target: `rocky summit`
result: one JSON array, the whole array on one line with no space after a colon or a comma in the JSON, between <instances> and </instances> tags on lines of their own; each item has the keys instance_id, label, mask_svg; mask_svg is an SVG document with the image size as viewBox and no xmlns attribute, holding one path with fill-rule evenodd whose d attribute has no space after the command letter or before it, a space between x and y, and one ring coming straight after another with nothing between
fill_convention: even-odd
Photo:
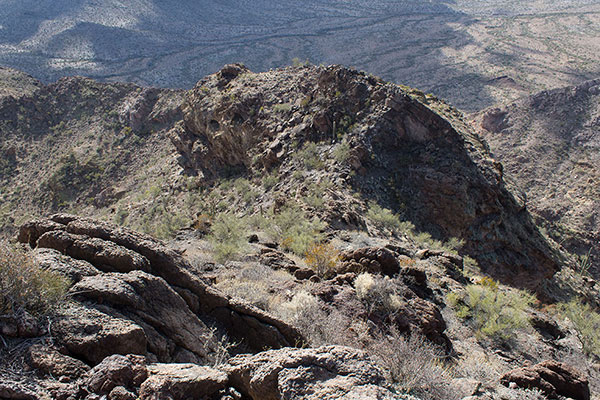
<instances>
[{"instance_id":1,"label":"rocky summit","mask_svg":"<svg viewBox=\"0 0 600 400\"><path fill-rule=\"evenodd\" d=\"M595 399L600 388L598 283L572 265L572 258L541 229L536 214L530 214L530 204L492 156L487 144L459 111L438 98L346 67L302 65L255 74L240 64L231 64L199 81L191 91L150 89L128 84L101 84L85 78L67 78L48 85L8 69L0 94L2 152L0 220L4 239L0 247L0 399L239 399L417 399Z\"/></svg>"}]
</instances>

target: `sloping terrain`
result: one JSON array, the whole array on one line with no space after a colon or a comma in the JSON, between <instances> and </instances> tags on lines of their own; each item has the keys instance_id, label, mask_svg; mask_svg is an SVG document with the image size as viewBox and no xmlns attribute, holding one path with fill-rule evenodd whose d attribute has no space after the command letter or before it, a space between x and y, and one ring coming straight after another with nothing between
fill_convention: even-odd
<instances>
[{"instance_id":1,"label":"sloping terrain","mask_svg":"<svg viewBox=\"0 0 600 400\"><path fill-rule=\"evenodd\" d=\"M414 400L597 398L600 376L596 361L600 355L598 302L599 284L572 272L533 222L525 201L506 187L502 168L459 111L433 96L343 67L297 66L257 74L234 63L199 81L190 92L141 88L131 84L101 84L85 78L66 78L47 86L12 70L0 107L6 165L2 173L3 233L17 243L0 245L0 397L11 399L217 399L344 399L373 398Z\"/></svg>"},{"instance_id":2,"label":"sloping terrain","mask_svg":"<svg viewBox=\"0 0 600 400\"><path fill-rule=\"evenodd\" d=\"M600 6L594 0L517 2L506 0L484 1L341 1L262 1L227 3L212 1L166 1L135 0L124 5L118 0L102 1L12 1L4 1L0 16L0 63L25 71L45 81L78 74L102 80L134 82L146 86L177 87L189 88L204 75L215 72L224 64L241 61L257 72L289 65L295 57L316 63L353 65L395 82L417 87L447 99L460 108L473 111L543 89L576 83L597 76Z\"/></svg>"},{"instance_id":3,"label":"sloping terrain","mask_svg":"<svg viewBox=\"0 0 600 400\"><path fill-rule=\"evenodd\" d=\"M547 234L571 252L579 256L579 267L597 275L600 270L600 80L593 80L580 85L545 91L500 108L486 110L475 117L475 123L488 142L495 156L502 161L506 173L526 194L528 209L533 212L539 224L545 227Z\"/></svg>"}]
</instances>

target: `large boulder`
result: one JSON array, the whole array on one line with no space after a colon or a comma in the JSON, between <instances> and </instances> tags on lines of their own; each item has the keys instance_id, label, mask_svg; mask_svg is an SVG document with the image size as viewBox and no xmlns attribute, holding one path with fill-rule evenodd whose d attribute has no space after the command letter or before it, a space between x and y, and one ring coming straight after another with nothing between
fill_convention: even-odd
<instances>
[{"instance_id":1,"label":"large boulder","mask_svg":"<svg viewBox=\"0 0 600 400\"><path fill-rule=\"evenodd\" d=\"M533 366L516 369L509 372L501 377L501 383L508 387L512 383L522 388L528 389L535 388L540 390L550 397L563 396L577 400L590 400L590 392L588 379L582 373L571 366L563 363L552 360L548 360Z\"/></svg>"},{"instance_id":2,"label":"large boulder","mask_svg":"<svg viewBox=\"0 0 600 400\"><path fill-rule=\"evenodd\" d=\"M214 368L192 364L153 364L148 367L149 375L148 379L141 384L139 396L141 400L169 400L202 399L213 395L226 387L228 380L227 374Z\"/></svg>"},{"instance_id":3,"label":"large boulder","mask_svg":"<svg viewBox=\"0 0 600 400\"><path fill-rule=\"evenodd\" d=\"M268 351L254 355L240 355L233 358L222 369L229 374L230 384L243 394L255 400L306 399L357 399L361 398L398 399L387 389L383 373L365 353L352 348L336 346L325 346L320 348L302 349L284 349Z\"/></svg>"}]
</instances>

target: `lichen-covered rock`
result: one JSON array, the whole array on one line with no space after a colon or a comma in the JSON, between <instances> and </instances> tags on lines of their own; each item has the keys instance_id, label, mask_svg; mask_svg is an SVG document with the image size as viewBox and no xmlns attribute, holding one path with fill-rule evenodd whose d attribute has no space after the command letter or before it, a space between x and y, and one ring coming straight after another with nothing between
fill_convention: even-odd
<instances>
[{"instance_id":1,"label":"lichen-covered rock","mask_svg":"<svg viewBox=\"0 0 600 400\"><path fill-rule=\"evenodd\" d=\"M222 369L229 374L230 384L243 394L255 400L306 399L344 399L359 398L366 393L376 394L377 398L397 398L387 389L383 373L364 352L346 347L334 346L325 346L314 349L285 349L268 351L254 355L242 355L232 358Z\"/></svg>"},{"instance_id":2,"label":"lichen-covered rock","mask_svg":"<svg viewBox=\"0 0 600 400\"><path fill-rule=\"evenodd\" d=\"M84 379L84 386L92 393L103 395L111 393L113 389L119 386L133 388L138 387L148 376L145 357L137 355L113 355L106 358L99 364L89 371Z\"/></svg>"},{"instance_id":3,"label":"lichen-covered rock","mask_svg":"<svg viewBox=\"0 0 600 400\"><path fill-rule=\"evenodd\" d=\"M115 354L146 354L147 339L143 329L132 321L119 315L112 309L110 314L103 312L99 309L76 304L72 304L60 310L53 326L53 333L56 337L57 341L66 347L70 353L93 364L101 362L105 357Z\"/></svg>"},{"instance_id":4,"label":"lichen-covered rock","mask_svg":"<svg viewBox=\"0 0 600 400\"><path fill-rule=\"evenodd\" d=\"M55 348L38 344L30 347L28 350L29 365L41 372L52 376L59 379L65 377L71 380L75 380L91 369L88 365L77 359L61 353Z\"/></svg>"},{"instance_id":5,"label":"lichen-covered rock","mask_svg":"<svg viewBox=\"0 0 600 400\"><path fill-rule=\"evenodd\" d=\"M540 390L549 396L554 397L558 395L563 396L577 400L590 400L590 392L588 379L582 373L571 366L563 363L552 360L548 360L531 367L526 367L513 370L507 373L501 377L500 382L508 387L511 383L515 383L518 387L527 389L536 388Z\"/></svg>"},{"instance_id":6,"label":"lichen-covered rock","mask_svg":"<svg viewBox=\"0 0 600 400\"><path fill-rule=\"evenodd\" d=\"M141 385L139 394L141 400L183 400L192 398L197 399L208 398L226 387L228 380L227 374L223 372L213 368L191 364L153 364L148 366L149 376Z\"/></svg>"}]
</instances>

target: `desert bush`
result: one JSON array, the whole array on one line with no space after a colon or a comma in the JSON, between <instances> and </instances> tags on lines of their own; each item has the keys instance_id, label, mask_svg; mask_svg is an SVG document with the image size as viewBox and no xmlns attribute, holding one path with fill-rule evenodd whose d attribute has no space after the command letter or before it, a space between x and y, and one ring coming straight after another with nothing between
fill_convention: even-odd
<instances>
[{"instance_id":1,"label":"desert bush","mask_svg":"<svg viewBox=\"0 0 600 400\"><path fill-rule=\"evenodd\" d=\"M411 233L414 229L414 225L407 221L401 221L399 216L388 209L382 207L374 202L370 202L366 216L379 229L386 229L395 233Z\"/></svg>"},{"instance_id":2,"label":"desert bush","mask_svg":"<svg viewBox=\"0 0 600 400\"><path fill-rule=\"evenodd\" d=\"M347 162L350 158L351 154L351 148L350 143L346 140L344 140L336 146L332 152L334 160L339 164L343 164Z\"/></svg>"},{"instance_id":3,"label":"desert bush","mask_svg":"<svg viewBox=\"0 0 600 400\"><path fill-rule=\"evenodd\" d=\"M477 333L495 339L509 340L514 336L517 330L525 328L528 323L526 312L526 308L534 302L534 296L524 291L516 290L501 290L494 280L487 278L477 285L468 285L462 295L454 293L448 294L448 302L456 308L457 316L464 319L470 319Z\"/></svg>"},{"instance_id":4,"label":"desert bush","mask_svg":"<svg viewBox=\"0 0 600 400\"><path fill-rule=\"evenodd\" d=\"M358 299L366 305L370 312L381 312L387 314L395 313L403 304L402 297L398 290L398 286L388 276L384 277L377 275L373 275L369 273L362 273L355 278L354 286Z\"/></svg>"},{"instance_id":5,"label":"desert bush","mask_svg":"<svg viewBox=\"0 0 600 400\"><path fill-rule=\"evenodd\" d=\"M302 210L296 207L289 206L282 209L279 214L272 213L270 217L271 223L267 229L269 234L276 240L280 241L281 247L298 255L303 256L312 245L322 239L322 235L320 232L326 225L317 218L309 219Z\"/></svg>"},{"instance_id":6,"label":"desert bush","mask_svg":"<svg viewBox=\"0 0 600 400\"><path fill-rule=\"evenodd\" d=\"M322 278L328 278L335 274L335 268L339 260L340 253L335 247L328 243L315 243L309 247L305 254L305 261L308 266L315 271L318 276Z\"/></svg>"},{"instance_id":7,"label":"desert bush","mask_svg":"<svg viewBox=\"0 0 600 400\"><path fill-rule=\"evenodd\" d=\"M452 375L450 369L444 365L444 358L443 353L421 337L414 335L407 338L401 335L396 328L391 327L386 334L378 334L369 344L366 349L378 362L389 375L390 379L399 392L415 395L424 400L453 399L458 399L462 397L455 388L451 386Z\"/></svg>"},{"instance_id":8,"label":"desert bush","mask_svg":"<svg viewBox=\"0 0 600 400\"><path fill-rule=\"evenodd\" d=\"M262 184L265 189L268 190L272 188L279 183L279 177L277 171L275 171L271 173L266 175L262 178Z\"/></svg>"},{"instance_id":9,"label":"desert bush","mask_svg":"<svg viewBox=\"0 0 600 400\"><path fill-rule=\"evenodd\" d=\"M0 250L0 314L7 315L14 315L25 311L34 316L39 317L49 313L63 301L70 282L60 274L40 268L34 261L30 254L21 248L1 242Z\"/></svg>"},{"instance_id":10,"label":"desert bush","mask_svg":"<svg viewBox=\"0 0 600 400\"><path fill-rule=\"evenodd\" d=\"M247 245L247 227L246 220L229 213L222 213L217 215L214 219L208 239L213 247L215 258L218 262L223 262L234 259L238 255L246 249Z\"/></svg>"},{"instance_id":11,"label":"desert bush","mask_svg":"<svg viewBox=\"0 0 600 400\"><path fill-rule=\"evenodd\" d=\"M325 165L322 159L317 143L311 142L307 142L302 149L295 154L295 158L301 161L304 165L304 167L311 170L316 169L322 169Z\"/></svg>"},{"instance_id":12,"label":"desert bush","mask_svg":"<svg viewBox=\"0 0 600 400\"><path fill-rule=\"evenodd\" d=\"M303 290L295 294L291 300L279 303L272 308L271 312L275 315L298 329L308 341L310 346L318 346L328 344L348 344L345 334L350 323L349 319L336 310L329 313L322 307L319 299L315 296Z\"/></svg>"},{"instance_id":13,"label":"desert bush","mask_svg":"<svg viewBox=\"0 0 600 400\"><path fill-rule=\"evenodd\" d=\"M569 318L575 327L582 343L584 352L589 355L594 355L600 358L600 314L593 308L589 305L578 299L574 299L567 303L563 303L559 304L558 309L563 315Z\"/></svg>"}]
</instances>

